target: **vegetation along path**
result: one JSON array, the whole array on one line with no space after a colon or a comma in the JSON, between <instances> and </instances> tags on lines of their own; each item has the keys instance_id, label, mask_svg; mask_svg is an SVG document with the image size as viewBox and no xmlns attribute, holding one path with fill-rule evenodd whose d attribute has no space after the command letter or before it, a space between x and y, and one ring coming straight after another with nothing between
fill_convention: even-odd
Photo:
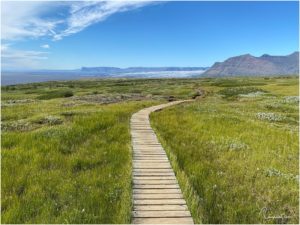
<instances>
[{"instance_id":1,"label":"vegetation along path","mask_svg":"<svg viewBox=\"0 0 300 225\"><path fill-rule=\"evenodd\" d=\"M176 223L183 224L193 224L193 220L183 197L179 186L166 154L150 125L149 118L150 113L172 105L181 103L186 101L176 101L143 109L133 115L131 119L131 130L133 153L133 203L132 222L140 224L146 223L151 224L163 223L172 224Z\"/></svg>"}]
</instances>

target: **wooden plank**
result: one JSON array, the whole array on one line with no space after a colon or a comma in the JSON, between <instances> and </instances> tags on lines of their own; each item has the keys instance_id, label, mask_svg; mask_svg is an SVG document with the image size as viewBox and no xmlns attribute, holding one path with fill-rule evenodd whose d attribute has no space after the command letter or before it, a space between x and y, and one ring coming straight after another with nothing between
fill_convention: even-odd
<instances>
[{"instance_id":1,"label":"wooden plank","mask_svg":"<svg viewBox=\"0 0 300 225\"><path fill-rule=\"evenodd\" d=\"M143 155L149 155L147 157L158 157L156 158L163 157L164 157L168 159L167 155L165 153L163 154L159 153L159 155L155 156L156 155L152 155L148 153L139 152L141 153L133 153L132 156L135 157L146 157L146 156Z\"/></svg>"},{"instance_id":2,"label":"wooden plank","mask_svg":"<svg viewBox=\"0 0 300 225\"><path fill-rule=\"evenodd\" d=\"M168 194L175 193L181 193L181 191L178 187L177 189L133 189L133 195L136 194L155 194L153 193L162 194L166 194L170 193Z\"/></svg>"},{"instance_id":3,"label":"wooden plank","mask_svg":"<svg viewBox=\"0 0 300 225\"><path fill-rule=\"evenodd\" d=\"M161 149L157 148L156 149L154 148L149 148L147 149L143 148L135 147L133 151L133 154L138 154L143 153L148 151L148 153L156 153L156 152L160 153L164 155L166 155L166 152Z\"/></svg>"},{"instance_id":4,"label":"wooden plank","mask_svg":"<svg viewBox=\"0 0 300 225\"><path fill-rule=\"evenodd\" d=\"M193 221L191 217L187 217L185 218L133 218L132 223L135 224L193 224Z\"/></svg>"},{"instance_id":5,"label":"wooden plank","mask_svg":"<svg viewBox=\"0 0 300 225\"><path fill-rule=\"evenodd\" d=\"M137 172L133 172L133 177L139 177L143 176L146 180L147 177L157 177L155 176L168 177L166 176L173 177L174 179L174 174L173 172L165 173L149 173Z\"/></svg>"},{"instance_id":6,"label":"wooden plank","mask_svg":"<svg viewBox=\"0 0 300 225\"><path fill-rule=\"evenodd\" d=\"M165 156L133 156L133 160L155 160L164 159L168 160L169 159Z\"/></svg>"},{"instance_id":7,"label":"wooden plank","mask_svg":"<svg viewBox=\"0 0 300 225\"><path fill-rule=\"evenodd\" d=\"M157 154L161 154L165 155L165 153L163 151L159 150L138 150L134 152L136 153L134 154L151 154L156 153Z\"/></svg>"},{"instance_id":8,"label":"wooden plank","mask_svg":"<svg viewBox=\"0 0 300 225\"><path fill-rule=\"evenodd\" d=\"M154 155L163 156L167 156L165 152L161 151L146 151L136 150L133 154L133 156L137 156L142 155L146 156L147 155L151 156Z\"/></svg>"},{"instance_id":9,"label":"wooden plank","mask_svg":"<svg viewBox=\"0 0 300 225\"><path fill-rule=\"evenodd\" d=\"M138 157L133 158L133 163L137 162L138 163L154 162L169 162L168 158L164 156L160 156L155 158L152 157L152 159L150 155L150 157L143 156L145 157L141 157L137 158Z\"/></svg>"},{"instance_id":10,"label":"wooden plank","mask_svg":"<svg viewBox=\"0 0 300 225\"><path fill-rule=\"evenodd\" d=\"M135 169L150 169L154 168L163 169L168 168L166 169L171 169L171 166L167 164L151 163L153 164L143 164L145 165L141 164L139 165L137 164L132 167Z\"/></svg>"},{"instance_id":11,"label":"wooden plank","mask_svg":"<svg viewBox=\"0 0 300 225\"><path fill-rule=\"evenodd\" d=\"M174 171L170 168L151 168L153 169L145 168L141 168L139 169L133 169L133 171L137 171L152 172L172 172Z\"/></svg>"},{"instance_id":12,"label":"wooden plank","mask_svg":"<svg viewBox=\"0 0 300 225\"><path fill-rule=\"evenodd\" d=\"M142 157L146 158L146 157L150 159L152 157L168 157L164 154L158 153L140 153L138 154L133 154L133 157Z\"/></svg>"},{"instance_id":13,"label":"wooden plank","mask_svg":"<svg viewBox=\"0 0 300 225\"><path fill-rule=\"evenodd\" d=\"M153 159L155 160L151 159L145 159L143 160L139 159L137 160L133 160L133 163L153 163L157 162L158 163L168 162L168 159Z\"/></svg>"},{"instance_id":14,"label":"wooden plank","mask_svg":"<svg viewBox=\"0 0 300 225\"><path fill-rule=\"evenodd\" d=\"M134 146L157 146L161 147L161 144L157 143L145 143L144 141L141 141L133 143L136 145Z\"/></svg>"},{"instance_id":15,"label":"wooden plank","mask_svg":"<svg viewBox=\"0 0 300 225\"><path fill-rule=\"evenodd\" d=\"M136 180L134 179L147 180L159 180L163 179L168 180L176 180L176 177L175 179L174 174L171 174L171 175L153 176L135 176L134 174L133 179Z\"/></svg>"},{"instance_id":16,"label":"wooden plank","mask_svg":"<svg viewBox=\"0 0 300 225\"><path fill-rule=\"evenodd\" d=\"M163 156L164 157L158 157L160 158L156 157L152 157L144 156L140 156L138 157L133 157L133 161L136 160L144 161L145 160L168 160L168 158Z\"/></svg>"},{"instance_id":17,"label":"wooden plank","mask_svg":"<svg viewBox=\"0 0 300 225\"><path fill-rule=\"evenodd\" d=\"M135 131L152 131L152 129L150 128L134 128Z\"/></svg>"},{"instance_id":18,"label":"wooden plank","mask_svg":"<svg viewBox=\"0 0 300 225\"><path fill-rule=\"evenodd\" d=\"M165 166L169 167L171 166L169 162L137 162L133 165L136 166L154 166L154 168L162 168L159 166Z\"/></svg>"},{"instance_id":19,"label":"wooden plank","mask_svg":"<svg viewBox=\"0 0 300 225\"><path fill-rule=\"evenodd\" d=\"M175 178L174 174L170 173L133 173L133 178L139 178L144 177L145 180L150 180L152 179L153 181L153 176L155 180L155 176L156 177L160 175L161 177L171 179L171 178L175 180L177 179Z\"/></svg>"},{"instance_id":20,"label":"wooden plank","mask_svg":"<svg viewBox=\"0 0 300 225\"><path fill-rule=\"evenodd\" d=\"M164 204L173 205L171 204L175 205L180 204L185 205L186 203L184 199L134 199L134 204L139 205L160 205Z\"/></svg>"},{"instance_id":21,"label":"wooden plank","mask_svg":"<svg viewBox=\"0 0 300 225\"><path fill-rule=\"evenodd\" d=\"M145 150L161 150L165 152L163 148L160 146L153 146L145 145L147 146L140 145L137 145L133 146L134 151L135 149L140 150L138 149Z\"/></svg>"},{"instance_id":22,"label":"wooden plank","mask_svg":"<svg viewBox=\"0 0 300 225\"><path fill-rule=\"evenodd\" d=\"M135 150L134 148L134 153L137 153L135 154L140 153L161 153L165 154L165 152L161 149L155 148L151 149L151 148L146 149L144 148L136 148Z\"/></svg>"},{"instance_id":23,"label":"wooden plank","mask_svg":"<svg viewBox=\"0 0 300 225\"><path fill-rule=\"evenodd\" d=\"M167 157L168 156L159 154L157 155L145 155L146 153L143 154L142 152L140 155L133 155L133 161L137 160L141 162L139 163L143 163L143 161L148 160L153 160L151 161L160 160L167 160L167 162L169 162ZM144 163L146 163L145 161Z\"/></svg>"},{"instance_id":24,"label":"wooden plank","mask_svg":"<svg viewBox=\"0 0 300 225\"><path fill-rule=\"evenodd\" d=\"M138 130L132 129L131 135L133 136L133 135L148 134L155 135L155 133L152 129L142 130Z\"/></svg>"},{"instance_id":25,"label":"wooden plank","mask_svg":"<svg viewBox=\"0 0 300 225\"><path fill-rule=\"evenodd\" d=\"M136 211L146 211L150 210L155 211L163 211L165 210L170 211L174 210L175 211L184 210L182 211L188 210L188 207L185 205L134 205L133 210Z\"/></svg>"},{"instance_id":26,"label":"wooden plank","mask_svg":"<svg viewBox=\"0 0 300 225\"><path fill-rule=\"evenodd\" d=\"M156 155L158 156L154 155L150 155L146 156L148 155L143 155L143 153L142 153L138 155L136 154L131 155L133 156L133 159L167 159L169 158L165 155Z\"/></svg>"},{"instance_id":27,"label":"wooden plank","mask_svg":"<svg viewBox=\"0 0 300 225\"><path fill-rule=\"evenodd\" d=\"M166 156L166 153L162 152L144 152L136 150L133 154L134 156L143 155L150 155L148 156L155 155L161 155Z\"/></svg>"},{"instance_id":28,"label":"wooden plank","mask_svg":"<svg viewBox=\"0 0 300 225\"><path fill-rule=\"evenodd\" d=\"M149 177L154 177L158 176L165 177L174 177L174 174L170 172L171 173L145 173L139 172L141 173L135 172L133 172L133 177L144 177L145 179Z\"/></svg>"},{"instance_id":29,"label":"wooden plank","mask_svg":"<svg viewBox=\"0 0 300 225\"><path fill-rule=\"evenodd\" d=\"M138 185L152 185L165 184L163 185L168 184L178 184L176 179L172 180L164 180L166 179L159 180L155 179L157 180L146 180L138 179L134 179L133 182L133 184Z\"/></svg>"},{"instance_id":30,"label":"wooden plank","mask_svg":"<svg viewBox=\"0 0 300 225\"><path fill-rule=\"evenodd\" d=\"M142 173L174 173L172 169L170 168L133 168L133 172Z\"/></svg>"},{"instance_id":31,"label":"wooden plank","mask_svg":"<svg viewBox=\"0 0 300 225\"><path fill-rule=\"evenodd\" d=\"M157 156L153 155L155 156L151 155L147 156L141 156L143 155L137 156L133 155L133 160L144 159L148 159L152 160L159 159L167 159L168 161L168 157L166 155L160 156L162 155Z\"/></svg>"},{"instance_id":32,"label":"wooden plank","mask_svg":"<svg viewBox=\"0 0 300 225\"><path fill-rule=\"evenodd\" d=\"M158 140L156 138L152 137L145 137L147 138L143 137L145 138L139 137L132 137L131 140L132 138L132 143L137 143L141 141L142 140L144 140L146 142L158 142Z\"/></svg>"},{"instance_id":33,"label":"wooden plank","mask_svg":"<svg viewBox=\"0 0 300 225\"><path fill-rule=\"evenodd\" d=\"M132 136L132 140L156 140L156 141L158 140L156 136L153 134L149 135L151 134L144 134L142 135L138 135Z\"/></svg>"},{"instance_id":34,"label":"wooden plank","mask_svg":"<svg viewBox=\"0 0 300 225\"><path fill-rule=\"evenodd\" d=\"M159 194L157 193L149 194L141 193L139 194L135 194L133 195L134 199L182 199L183 197L181 193L170 193L172 194L163 193Z\"/></svg>"},{"instance_id":35,"label":"wooden plank","mask_svg":"<svg viewBox=\"0 0 300 225\"><path fill-rule=\"evenodd\" d=\"M148 163L144 162L146 163L141 162L141 163L136 162L134 165L134 168L171 168L170 163L168 162L158 162Z\"/></svg>"},{"instance_id":36,"label":"wooden plank","mask_svg":"<svg viewBox=\"0 0 300 225\"><path fill-rule=\"evenodd\" d=\"M134 153L134 156L138 154L143 155L150 155L151 157L152 154L156 154L160 155L160 157L166 156L166 154L164 152L155 150L156 151L139 151Z\"/></svg>"},{"instance_id":37,"label":"wooden plank","mask_svg":"<svg viewBox=\"0 0 300 225\"><path fill-rule=\"evenodd\" d=\"M163 156L167 156L166 153L162 152L147 152L145 153L141 152L137 152L132 154L134 155L132 156L145 156L150 155L148 156L154 155L158 155L158 156L162 155Z\"/></svg>"},{"instance_id":38,"label":"wooden plank","mask_svg":"<svg viewBox=\"0 0 300 225\"><path fill-rule=\"evenodd\" d=\"M135 169L134 167L133 172L141 173L139 172L146 173L173 173L173 170L171 169L165 168L159 169L155 168L151 169L145 168Z\"/></svg>"},{"instance_id":39,"label":"wooden plank","mask_svg":"<svg viewBox=\"0 0 300 225\"><path fill-rule=\"evenodd\" d=\"M152 211L148 210L150 211L133 211L132 213L132 217L137 218L176 218L189 217L191 216L189 211L181 211L183 210L177 211Z\"/></svg>"},{"instance_id":40,"label":"wooden plank","mask_svg":"<svg viewBox=\"0 0 300 225\"><path fill-rule=\"evenodd\" d=\"M166 154L164 150L162 148L158 148L154 147L153 149L153 147L151 148L137 147L137 146L133 148L134 153L145 152L160 152Z\"/></svg>"},{"instance_id":41,"label":"wooden plank","mask_svg":"<svg viewBox=\"0 0 300 225\"><path fill-rule=\"evenodd\" d=\"M140 184L135 184L134 183L133 188L140 189L178 189L179 187L179 185L177 184L144 184L146 185Z\"/></svg>"}]
</instances>

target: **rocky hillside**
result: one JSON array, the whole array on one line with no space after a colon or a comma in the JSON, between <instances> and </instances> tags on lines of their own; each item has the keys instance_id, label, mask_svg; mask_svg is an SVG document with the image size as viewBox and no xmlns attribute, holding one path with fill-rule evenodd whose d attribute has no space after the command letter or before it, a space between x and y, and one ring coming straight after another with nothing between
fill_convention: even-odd
<instances>
[{"instance_id":1,"label":"rocky hillside","mask_svg":"<svg viewBox=\"0 0 300 225\"><path fill-rule=\"evenodd\" d=\"M292 75L299 74L299 52L295 52L291 54L286 56L273 56L265 54L260 57L256 57L249 54L233 57L228 59L223 62L216 62L212 67L202 74L204 76L254 76L277 75Z\"/></svg>"}]
</instances>

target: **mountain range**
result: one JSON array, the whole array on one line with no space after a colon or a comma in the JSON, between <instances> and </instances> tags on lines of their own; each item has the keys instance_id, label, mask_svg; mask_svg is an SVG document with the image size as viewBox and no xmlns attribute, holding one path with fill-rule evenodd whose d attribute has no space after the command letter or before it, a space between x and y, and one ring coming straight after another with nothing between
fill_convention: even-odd
<instances>
[{"instance_id":1,"label":"mountain range","mask_svg":"<svg viewBox=\"0 0 300 225\"><path fill-rule=\"evenodd\" d=\"M110 67L82 67L80 72L86 75L90 75L106 77L120 77L143 78L162 78L175 77L179 78L196 76L200 75L208 69L208 67L130 67L126 68Z\"/></svg>"},{"instance_id":2,"label":"mountain range","mask_svg":"<svg viewBox=\"0 0 300 225\"><path fill-rule=\"evenodd\" d=\"M203 76L215 77L226 76L255 76L290 75L294 75L299 74L299 52L295 52L291 54L286 56L272 56L267 54L257 57L247 54L230 58L222 62L217 62L211 67L200 75Z\"/></svg>"},{"instance_id":3,"label":"mountain range","mask_svg":"<svg viewBox=\"0 0 300 225\"><path fill-rule=\"evenodd\" d=\"M222 62L217 62L211 67L130 67L126 68L110 67L82 67L81 69L71 70L43 70L21 71L1 71L1 85L5 85L23 83L40 82L54 80L69 80L85 78L177 78L200 77L214 77L237 76L265 76L288 75L295 75L299 74L299 52L295 52L286 56L273 56L265 54L259 57L256 57L249 54L242 55L230 58Z\"/></svg>"},{"instance_id":4,"label":"mountain range","mask_svg":"<svg viewBox=\"0 0 300 225\"><path fill-rule=\"evenodd\" d=\"M7 85L24 83L41 82L47 81L68 80L72 80L86 78L182 78L195 77L199 76L209 68L207 67L131 67L127 68L109 67L82 67L81 69L71 70L41 70L19 71L1 71L1 85Z\"/></svg>"}]
</instances>

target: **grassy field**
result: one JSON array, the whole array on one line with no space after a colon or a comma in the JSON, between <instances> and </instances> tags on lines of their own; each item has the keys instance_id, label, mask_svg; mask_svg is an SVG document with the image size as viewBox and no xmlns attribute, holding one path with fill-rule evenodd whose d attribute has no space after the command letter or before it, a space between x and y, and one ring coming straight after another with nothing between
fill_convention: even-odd
<instances>
[{"instance_id":1,"label":"grassy field","mask_svg":"<svg viewBox=\"0 0 300 225\"><path fill-rule=\"evenodd\" d=\"M220 223L232 222L275 222L271 220L265 220L261 210L265 207L268 216L293 216L288 222L298 222L298 137L298 100L294 96L298 95L298 78L282 78L184 79L164 79L136 80L132 79L90 80L40 83L8 86L2 87L1 116L2 129L1 154L1 215L2 223L130 223L131 201L131 155L129 121L132 114L142 108L166 102L171 95L178 99L188 99L194 97L203 89L207 93L205 98L197 99L194 103L167 109L152 115L153 124L158 132L176 170L181 186L185 188L195 221Z\"/></svg>"},{"instance_id":2,"label":"grassy field","mask_svg":"<svg viewBox=\"0 0 300 225\"><path fill-rule=\"evenodd\" d=\"M131 152L129 122L132 113L142 108L164 102L171 92L176 96L186 97L193 92L192 82L188 80L166 80L162 82L157 80L100 80L90 81L47 82L43 83L2 87L2 160L1 169L2 223L130 223L131 211ZM160 88L163 82L164 89Z\"/></svg>"},{"instance_id":3,"label":"grassy field","mask_svg":"<svg viewBox=\"0 0 300 225\"><path fill-rule=\"evenodd\" d=\"M194 217L197 222L208 223L299 223L299 157L298 132L299 114L298 79L284 79L250 80L241 82L237 79L231 80L209 80L206 85L210 84L211 93L204 98L193 103L182 106L177 106L152 114L152 123L166 149L179 178L181 186L185 188L185 195Z\"/></svg>"}]
</instances>

